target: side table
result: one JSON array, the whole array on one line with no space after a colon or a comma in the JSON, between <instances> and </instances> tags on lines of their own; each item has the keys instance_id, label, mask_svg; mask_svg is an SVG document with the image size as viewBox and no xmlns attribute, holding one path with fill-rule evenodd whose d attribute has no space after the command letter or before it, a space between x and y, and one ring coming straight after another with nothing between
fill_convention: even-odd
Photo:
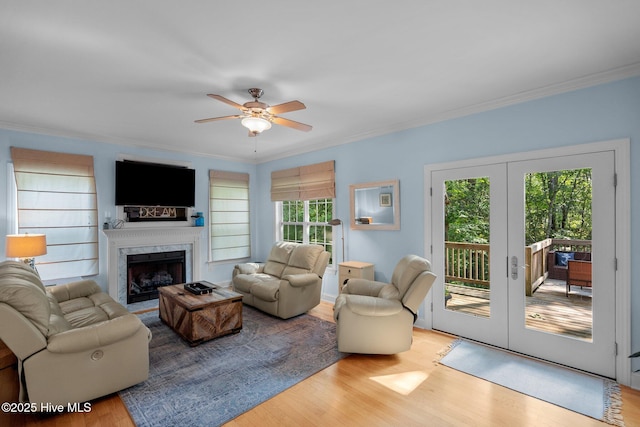
<instances>
[{"instance_id":1,"label":"side table","mask_svg":"<svg viewBox=\"0 0 640 427\"><path fill-rule=\"evenodd\" d=\"M344 286L348 279L355 278L360 278L370 280L374 280L374 264L365 262L355 261L346 261L339 264L339 273L338 282L339 292L341 293Z\"/></svg>"}]
</instances>

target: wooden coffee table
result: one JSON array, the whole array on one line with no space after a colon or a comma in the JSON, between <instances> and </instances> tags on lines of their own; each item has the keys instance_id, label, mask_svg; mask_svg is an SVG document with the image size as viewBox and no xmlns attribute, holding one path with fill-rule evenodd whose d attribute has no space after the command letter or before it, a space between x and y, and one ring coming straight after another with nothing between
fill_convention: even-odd
<instances>
[{"instance_id":1,"label":"wooden coffee table","mask_svg":"<svg viewBox=\"0 0 640 427\"><path fill-rule=\"evenodd\" d=\"M239 332L242 328L242 295L227 288L219 287L211 293L196 295L184 289L184 284L159 287L159 315L161 320L176 332L191 345L195 346L205 341L225 335ZM201 283L212 284L200 281Z\"/></svg>"}]
</instances>

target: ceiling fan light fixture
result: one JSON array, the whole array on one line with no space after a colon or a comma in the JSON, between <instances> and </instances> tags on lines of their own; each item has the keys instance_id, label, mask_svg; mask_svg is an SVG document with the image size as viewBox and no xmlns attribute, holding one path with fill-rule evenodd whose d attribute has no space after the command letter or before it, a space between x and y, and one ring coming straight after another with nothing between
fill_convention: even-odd
<instances>
[{"instance_id":1,"label":"ceiling fan light fixture","mask_svg":"<svg viewBox=\"0 0 640 427\"><path fill-rule=\"evenodd\" d=\"M231 106L241 111L243 114L230 115L226 116L195 120L195 123L204 123L223 120L234 119L241 119L241 124L249 130L249 136L254 137L258 135L262 132L271 128L273 123L283 126L307 132L311 130L312 126L308 125L284 118L278 115L283 113L305 109L306 107L302 102L295 100L272 106L257 100L262 96L262 90L257 88L253 88L248 91L255 100L240 104L230 100L220 95L214 94L207 94L208 97L215 99Z\"/></svg>"},{"instance_id":2,"label":"ceiling fan light fixture","mask_svg":"<svg viewBox=\"0 0 640 427\"><path fill-rule=\"evenodd\" d=\"M258 134L265 130L271 129L271 122L265 119L260 117L250 116L251 117L246 117L242 119L241 124L248 129L252 134Z\"/></svg>"}]
</instances>

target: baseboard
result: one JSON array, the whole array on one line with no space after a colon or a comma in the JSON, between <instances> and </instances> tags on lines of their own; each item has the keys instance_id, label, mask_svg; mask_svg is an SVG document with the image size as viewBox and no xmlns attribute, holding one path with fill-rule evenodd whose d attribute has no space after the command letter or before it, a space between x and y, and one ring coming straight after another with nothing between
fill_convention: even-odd
<instances>
[{"instance_id":1,"label":"baseboard","mask_svg":"<svg viewBox=\"0 0 640 427\"><path fill-rule=\"evenodd\" d=\"M631 376L631 388L638 390L640 390L640 371L635 371L637 372L633 372Z\"/></svg>"},{"instance_id":2,"label":"baseboard","mask_svg":"<svg viewBox=\"0 0 640 427\"><path fill-rule=\"evenodd\" d=\"M428 323L425 319L422 319L418 318L414 324L414 328L415 327L423 329L427 329L427 330L431 329L430 325Z\"/></svg>"},{"instance_id":3,"label":"baseboard","mask_svg":"<svg viewBox=\"0 0 640 427\"><path fill-rule=\"evenodd\" d=\"M331 294L323 293L322 292L321 299L321 300L329 303L334 304L336 299L337 299L337 296Z\"/></svg>"}]
</instances>

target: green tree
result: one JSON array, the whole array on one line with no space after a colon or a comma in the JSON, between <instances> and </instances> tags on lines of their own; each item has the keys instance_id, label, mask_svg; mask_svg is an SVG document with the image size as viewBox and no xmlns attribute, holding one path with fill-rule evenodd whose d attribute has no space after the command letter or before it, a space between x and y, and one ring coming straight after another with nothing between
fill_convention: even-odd
<instances>
[{"instance_id":1,"label":"green tree","mask_svg":"<svg viewBox=\"0 0 640 427\"><path fill-rule=\"evenodd\" d=\"M488 178L475 178L470 179L446 181L445 218L445 241L476 243L489 243L489 212L490 204L489 193L490 187Z\"/></svg>"},{"instance_id":2,"label":"green tree","mask_svg":"<svg viewBox=\"0 0 640 427\"><path fill-rule=\"evenodd\" d=\"M592 224L592 184L591 169L575 169L558 171L531 173L525 176L525 236L527 245L549 238L590 240ZM490 193L490 185L488 177L445 181L445 240L454 242L489 243Z\"/></svg>"},{"instance_id":3,"label":"green tree","mask_svg":"<svg viewBox=\"0 0 640 427\"><path fill-rule=\"evenodd\" d=\"M526 211L525 232L527 245L547 238L591 240L592 225L592 186L591 169L575 169L558 171L533 173L527 175L525 179L525 207Z\"/></svg>"}]
</instances>

